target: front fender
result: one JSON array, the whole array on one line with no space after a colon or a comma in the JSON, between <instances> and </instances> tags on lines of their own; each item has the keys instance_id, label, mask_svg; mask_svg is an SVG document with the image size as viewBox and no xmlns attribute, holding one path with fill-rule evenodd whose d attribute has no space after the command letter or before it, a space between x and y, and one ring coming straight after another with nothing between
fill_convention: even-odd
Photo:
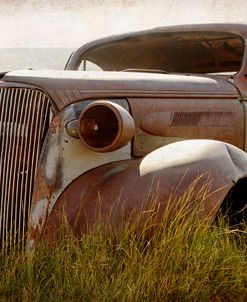
<instances>
[{"instance_id":1,"label":"front fender","mask_svg":"<svg viewBox=\"0 0 247 302\"><path fill-rule=\"evenodd\" d=\"M111 152L102 153L92 151L83 144L80 139L75 138L68 133L66 126L70 122L78 119L83 109L95 100L85 100L72 104L65 108L54 117L51 123L43 145L35 180L28 230L28 239L27 248L32 247L35 241L43 231L46 222L61 193L79 176L94 168L108 163L131 158L131 146L130 142L126 144L119 149ZM129 111L127 101L122 99L112 101Z\"/></svg>"},{"instance_id":2,"label":"front fender","mask_svg":"<svg viewBox=\"0 0 247 302\"><path fill-rule=\"evenodd\" d=\"M106 220L109 214L114 222L123 222L123 216L128 219L134 211L140 212L149 208L151 203L159 204L158 213L160 218L169 204L174 210L178 209L178 203L182 203L184 199L178 198L185 194L189 187L193 186L192 205L198 203L198 198L201 199L201 217L213 219L228 192L239 179L247 176L247 154L233 145L211 140L189 140L171 144L154 151L142 159L121 161L107 164L91 170L80 176L65 189L58 199L46 223L44 237L54 238L61 222L60 218L66 216L66 220L77 234L86 233L94 227L100 217Z\"/></svg>"}]
</instances>

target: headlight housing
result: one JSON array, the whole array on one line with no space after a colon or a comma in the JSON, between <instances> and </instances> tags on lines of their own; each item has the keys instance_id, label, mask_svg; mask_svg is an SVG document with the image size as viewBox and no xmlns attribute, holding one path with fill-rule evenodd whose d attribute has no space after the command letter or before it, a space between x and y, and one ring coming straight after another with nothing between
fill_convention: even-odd
<instances>
[{"instance_id":1,"label":"headlight housing","mask_svg":"<svg viewBox=\"0 0 247 302\"><path fill-rule=\"evenodd\" d=\"M78 129L78 133L81 140L89 149L98 152L108 152L116 150L120 148L126 144L133 137L135 130L135 126L134 121L129 112L119 105L115 103L108 101L95 101L85 107L81 113L79 118Z\"/></svg>"}]
</instances>

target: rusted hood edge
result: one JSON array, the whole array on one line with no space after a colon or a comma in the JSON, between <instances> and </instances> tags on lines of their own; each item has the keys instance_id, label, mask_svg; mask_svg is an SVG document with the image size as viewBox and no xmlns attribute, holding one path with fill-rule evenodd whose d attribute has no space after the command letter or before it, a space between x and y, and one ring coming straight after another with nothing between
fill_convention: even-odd
<instances>
[{"instance_id":1,"label":"rusted hood edge","mask_svg":"<svg viewBox=\"0 0 247 302\"><path fill-rule=\"evenodd\" d=\"M10 82L18 82L20 83L34 85L44 90L49 94L60 110L64 107L73 102L87 98L118 97L152 96L155 97L209 97L234 98L238 97L237 91L233 85L224 80L199 76L143 73L111 72L96 72L74 71L38 70L21 70L7 73L3 78L3 81Z\"/></svg>"}]
</instances>

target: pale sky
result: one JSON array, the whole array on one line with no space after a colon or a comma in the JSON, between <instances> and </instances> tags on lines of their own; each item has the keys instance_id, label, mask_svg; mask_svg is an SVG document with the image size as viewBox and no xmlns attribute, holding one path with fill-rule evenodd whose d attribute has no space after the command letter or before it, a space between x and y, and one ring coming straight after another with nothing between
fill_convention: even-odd
<instances>
[{"instance_id":1,"label":"pale sky","mask_svg":"<svg viewBox=\"0 0 247 302\"><path fill-rule=\"evenodd\" d=\"M247 13L247 0L241 0L142 0L28 0L0 0L0 18L1 22L0 31L0 47L77 47L86 42L100 37L118 33L150 28L158 26L177 24L200 23L207 23L214 22L219 23L226 22L247 23L246 19Z\"/></svg>"}]
</instances>

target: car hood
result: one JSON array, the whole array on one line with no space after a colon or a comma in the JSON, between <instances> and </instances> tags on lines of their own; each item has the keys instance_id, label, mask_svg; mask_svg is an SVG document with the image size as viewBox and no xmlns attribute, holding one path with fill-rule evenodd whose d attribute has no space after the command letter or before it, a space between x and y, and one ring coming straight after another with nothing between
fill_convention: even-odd
<instances>
[{"instance_id":1,"label":"car hood","mask_svg":"<svg viewBox=\"0 0 247 302\"><path fill-rule=\"evenodd\" d=\"M17 83L36 86L45 91L55 103L56 107L60 110L71 103L84 99L101 98L114 98L143 97L180 97L218 98L234 98L238 96L236 88L230 83L225 80L217 78L211 78L202 76L184 75L165 74L130 72L100 72L45 70L21 70L7 73L2 79L2 84L8 81L8 87L12 82L15 87Z\"/></svg>"}]
</instances>

